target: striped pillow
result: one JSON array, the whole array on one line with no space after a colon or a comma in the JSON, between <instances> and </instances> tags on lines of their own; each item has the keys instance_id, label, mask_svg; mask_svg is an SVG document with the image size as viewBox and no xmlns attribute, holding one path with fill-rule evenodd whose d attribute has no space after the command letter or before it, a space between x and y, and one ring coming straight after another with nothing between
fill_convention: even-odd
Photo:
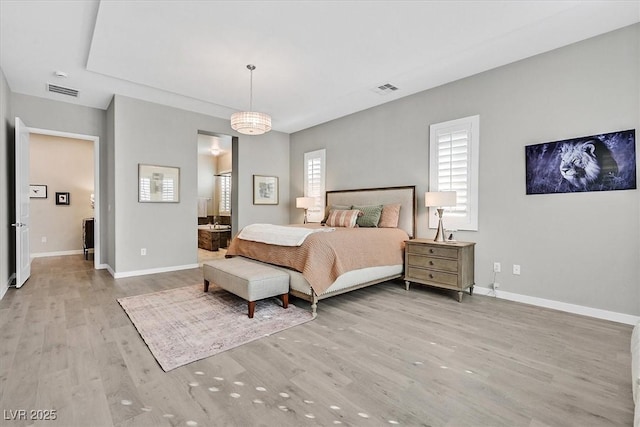
<instances>
[{"instance_id":1,"label":"striped pillow","mask_svg":"<svg viewBox=\"0 0 640 427\"><path fill-rule=\"evenodd\" d=\"M331 210L327 219L326 225L332 227L342 227L351 228L355 227L358 216L360 212L359 210Z\"/></svg>"}]
</instances>

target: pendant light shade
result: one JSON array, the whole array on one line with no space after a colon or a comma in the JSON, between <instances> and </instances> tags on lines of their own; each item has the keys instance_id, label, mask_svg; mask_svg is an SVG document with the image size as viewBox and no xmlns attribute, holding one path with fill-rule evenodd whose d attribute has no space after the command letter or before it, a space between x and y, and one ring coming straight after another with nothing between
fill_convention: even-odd
<instances>
[{"instance_id":1,"label":"pendant light shade","mask_svg":"<svg viewBox=\"0 0 640 427\"><path fill-rule=\"evenodd\" d=\"M250 64L246 67L251 71L250 90L250 111L246 111L233 113L230 120L232 129L240 133L248 135L260 135L270 131L272 128L270 115L264 113L252 111L252 74L256 67Z\"/></svg>"}]
</instances>

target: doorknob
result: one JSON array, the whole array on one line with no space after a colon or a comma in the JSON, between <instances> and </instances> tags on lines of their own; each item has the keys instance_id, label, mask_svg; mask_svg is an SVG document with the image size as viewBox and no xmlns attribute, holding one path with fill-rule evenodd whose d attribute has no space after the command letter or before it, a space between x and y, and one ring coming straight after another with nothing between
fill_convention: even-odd
<instances>
[{"instance_id":1,"label":"doorknob","mask_svg":"<svg viewBox=\"0 0 640 427\"><path fill-rule=\"evenodd\" d=\"M11 226L15 227L19 227L26 226L26 224L18 222L16 223L11 224Z\"/></svg>"}]
</instances>

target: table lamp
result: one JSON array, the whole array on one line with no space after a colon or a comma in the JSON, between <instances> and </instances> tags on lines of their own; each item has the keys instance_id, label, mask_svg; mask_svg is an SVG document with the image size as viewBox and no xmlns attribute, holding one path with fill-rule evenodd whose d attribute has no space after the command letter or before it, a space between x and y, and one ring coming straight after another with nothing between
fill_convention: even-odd
<instances>
[{"instance_id":1,"label":"table lamp","mask_svg":"<svg viewBox=\"0 0 640 427\"><path fill-rule=\"evenodd\" d=\"M457 197L455 191L441 191L437 192L425 192L425 207L435 207L439 218L438 229L434 241L439 242L445 242L443 223L442 218L444 210L444 207L452 207L457 205Z\"/></svg>"},{"instance_id":2,"label":"table lamp","mask_svg":"<svg viewBox=\"0 0 640 427\"><path fill-rule=\"evenodd\" d=\"M296 208L302 208L305 210L304 219L304 224L308 223L307 222L307 210L315 206L315 198L309 197L297 197L296 200Z\"/></svg>"}]
</instances>

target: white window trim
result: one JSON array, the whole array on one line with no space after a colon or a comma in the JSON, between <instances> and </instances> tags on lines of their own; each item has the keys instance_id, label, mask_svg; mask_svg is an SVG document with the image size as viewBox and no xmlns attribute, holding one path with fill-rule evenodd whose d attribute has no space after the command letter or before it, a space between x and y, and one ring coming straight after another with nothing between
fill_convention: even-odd
<instances>
[{"instance_id":1,"label":"white window trim","mask_svg":"<svg viewBox=\"0 0 640 427\"><path fill-rule=\"evenodd\" d=\"M450 128L452 132L457 129L470 129L469 157L468 170L469 183L468 184L468 214L464 217L460 218L448 217L446 208L443 216L445 228L449 230L459 230L478 231L478 199L479 151L480 117L477 115L463 118L430 125L429 170L429 191L438 191L438 170L437 135L440 131ZM429 228L437 228L438 224L438 220L435 208L429 208Z\"/></svg>"},{"instance_id":2,"label":"white window trim","mask_svg":"<svg viewBox=\"0 0 640 427\"><path fill-rule=\"evenodd\" d=\"M304 153L304 160L303 169L304 180L303 185L305 197L312 197L316 198L316 207L308 209L307 216L307 222L320 222L324 219L325 205L325 188L326 166L326 149L321 149L310 152ZM308 161L319 158L321 163L320 174L320 185L318 194L310 194L308 190Z\"/></svg>"}]
</instances>

